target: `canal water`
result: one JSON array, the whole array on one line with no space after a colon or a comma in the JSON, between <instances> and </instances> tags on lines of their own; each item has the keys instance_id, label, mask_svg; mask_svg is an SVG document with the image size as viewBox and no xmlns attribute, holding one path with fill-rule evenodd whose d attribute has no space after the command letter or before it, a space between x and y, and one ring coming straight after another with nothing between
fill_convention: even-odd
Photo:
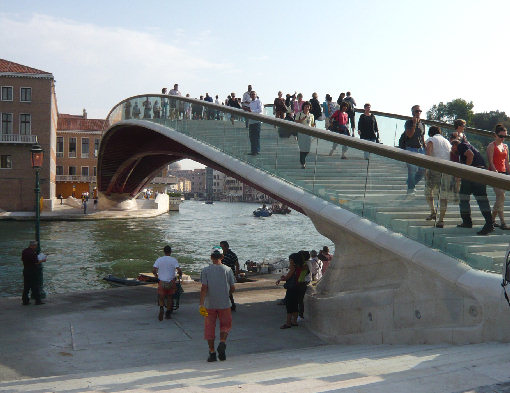
<instances>
[{"instance_id":1,"label":"canal water","mask_svg":"<svg viewBox=\"0 0 510 393\"><path fill-rule=\"evenodd\" d=\"M258 206L254 204L217 202L211 205L196 201L186 201L180 205L180 212L173 212L153 218L121 220L41 222L41 239L42 251L49 256L44 268L44 287L47 294L104 288L110 285L101 279L108 274L124 277L135 277L141 272L150 272L155 259L162 255L163 245L170 244L185 273L198 274L209 262L210 249L222 240L227 240L239 259L242 269L246 260L260 261L287 257L291 253L303 249L319 249L326 244L333 253L334 247L330 240L320 235L307 217L295 211L288 215L276 215L266 218L254 218L252 212ZM0 296L20 296L22 289L22 263L20 257L22 250L34 236L34 222L0 221Z\"/></svg>"}]
</instances>

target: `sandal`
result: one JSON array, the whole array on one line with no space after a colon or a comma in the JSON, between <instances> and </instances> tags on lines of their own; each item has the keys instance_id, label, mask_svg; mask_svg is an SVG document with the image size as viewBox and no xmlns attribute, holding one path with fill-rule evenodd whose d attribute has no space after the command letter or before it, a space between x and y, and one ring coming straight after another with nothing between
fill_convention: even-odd
<instances>
[{"instance_id":1,"label":"sandal","mask_svg":"<svg viewBox=\"0 0 510 393\"><path fill-rule=\"evenodd\" d=\"M285 324L281 326L280 325L280 329L287 329L292 327L292 325Z\"/></svg>"},{"instance_id":2,"label":"sandal","mask_svg":"<svg viewBox=\"0 0 510 393\"><path fill-rule=\"evenodd\" d=\"M436 221L435 227L438 228L444 228L444 222L442 221L438 221L437 223Z\"/></svg>"}]
</instances>

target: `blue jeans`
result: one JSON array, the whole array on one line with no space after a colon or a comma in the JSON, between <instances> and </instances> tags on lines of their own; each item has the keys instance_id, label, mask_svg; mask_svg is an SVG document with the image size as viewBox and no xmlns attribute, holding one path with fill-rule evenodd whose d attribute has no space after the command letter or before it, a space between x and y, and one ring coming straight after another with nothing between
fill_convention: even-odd
<instances>
[{"instance_id":1,"label":"blue jeans","mask_svg":"<svg viewBox=\"0 0 510 393\"><path fill-rule=\"evenodd\" d=\"M260 137L261 123L253 123L249 124L249 136L251 147L251 153L254 154L258 154L260 151Z\"/></svg>"},{"instance_id":2,"label":"blue jeans","mask_svg":"<svg viewBox=\"0 0 510 393\"><path fill-rule=\"evenodd\" d=\"M407 188L409 190L414 190L416 185L423 178L425 173L425 169L411 164L407 164L408 171ZM418 148L406 147L405 150L421 154L425 154L424 148Z\"/></svg>"}]
</instances>

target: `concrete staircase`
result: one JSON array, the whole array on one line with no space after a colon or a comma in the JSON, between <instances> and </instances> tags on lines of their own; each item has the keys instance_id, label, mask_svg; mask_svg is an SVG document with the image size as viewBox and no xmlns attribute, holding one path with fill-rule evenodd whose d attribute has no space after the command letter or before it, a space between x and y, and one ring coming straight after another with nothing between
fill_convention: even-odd
<instances>
[{"instance_id":1,"label":"concrete staircase","mask_svg":"<svg viewBox=\"0 0 510 393\"><path fill-rule=\"evenodd\" d=\"M477 236L476 232L483 226L484 221L475 200L471 198L473 229L456 228L461 221L457 203L450 203L445 220L445 227L441 229L434 227L434 221L424 220L430 213L424 195L424 179L417 185L415 198L406 199L407 165L404 163L371 154L369 160L364 160L364 152L349 148L346 154L348 159L340 159L342 146L338 146L335 152L330 157L332 143L327 141L312 139L311 150L308 156L306 169L302 169L299 160L299 148L295 137L280 138L274 126L262 125L261 138L261 154L254 157L247 155L249 148L248 131L242 121L236 121L234 126L228 121L199 120L180 123L176 121L171 125L181 131L203 141L312 193L381 225L449 255L464 261L474 268L492 272L500 273L504 262L505 251L510 241L510 232L497 229L491 236ZM492 187L486 187L492 207L495 197ZM506 212L510 211L510 201L505 204Z\"/></svg>"}]
</instances>

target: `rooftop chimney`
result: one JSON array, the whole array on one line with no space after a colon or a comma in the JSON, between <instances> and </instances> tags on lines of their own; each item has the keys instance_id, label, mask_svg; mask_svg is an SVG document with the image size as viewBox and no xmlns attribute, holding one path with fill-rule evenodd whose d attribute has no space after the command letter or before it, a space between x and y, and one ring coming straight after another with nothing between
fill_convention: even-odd
<instances>
[{"instance_id":1,"label":"rooftop chimney","mask_svg":"<svg viewBox=\"0 0 510 393\"><path fill-rule=\"evenodd\" d=\"M87 119L87 112L85 108L83 110L83 118L86 119Z\"/></svg>"}]
</instances>

